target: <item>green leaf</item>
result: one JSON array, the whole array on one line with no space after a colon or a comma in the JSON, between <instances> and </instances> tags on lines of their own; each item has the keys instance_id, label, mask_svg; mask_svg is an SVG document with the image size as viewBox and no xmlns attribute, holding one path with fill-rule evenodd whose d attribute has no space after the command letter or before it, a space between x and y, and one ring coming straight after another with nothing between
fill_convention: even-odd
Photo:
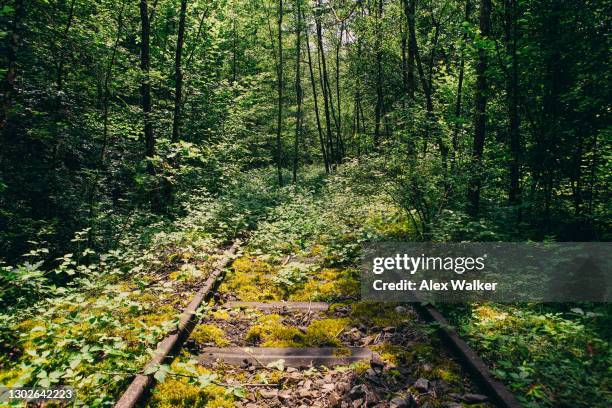
<instances>
[{"instance_id":1,"label":"green leaf","mask_svg":"<svg viewBox=\"0 0 612 408\"><path fill-rule=\"evenodd\" d=\"M163 382L165 379L167 375L167 371L161 370L161 369L156 372L155 371L154 378L159 382Z\"/></svg>"},{"instance_id":2,"label":"green leaf","mask_svg":"<svg viewBox=\"0 0 612 408\"><path fill-rule=\"evenodd\" d=\"M584 315L584 311L580 308L573 308L569 310L572 312L580 315Z\"/></svg>"},{"instance_id":3,"label":"green leaf","mask_svg":"<svg viewBox=\"0 0 612 408\"><path fill-rule=\"evenodd\" d=\"M147 367L146 367L144 371L143 372L144 375L149 375L153 373L154 373L159 370L159 365L155 365Z\"/></svg>"},{"instance_id":4,"label":"green leaf","mask_svg":"<svg viewBox=\"0 0 612 408\"><path fill-rule=\"evenodd\" d=\"M70 368L75 369L81 362L82 361L80 357L77 358L72 360L71 360L69 364Z\"/></svg>"},{"instance_id":5,"label":"green leaf","mask_svg":"<svg viewBox=\"0 0 612 408\"><path fill-rule=\"evenodd\" d=\"M216 375L212 374L204 374L199 376L198 376L197 380L199 384L201 387L205 387L211 384L212 382L216 377Z\"/></svg>"},{"instance_id":6,"label":"green leaf","mask_svg":"<svg viewBox=\"0 0 612 408\"><path fill-rule=\"evenodd\" d=\"M284 359L281 359L274 361L267 364L267 368L275 368L280 371L284 371L284 364L285 360Z\"/></svg>"},{"instance_id":7,"label":"green leaf","mask_svg":"<svg viewBox=\"0 0 612 408\"><path fill-rule=\"evenodd\" d=\"M242 387L234 387L233 390L233 395L234 395L239 398L242 399L246 398L247 394L246 389Z\"/></svg>"}]
</instances>

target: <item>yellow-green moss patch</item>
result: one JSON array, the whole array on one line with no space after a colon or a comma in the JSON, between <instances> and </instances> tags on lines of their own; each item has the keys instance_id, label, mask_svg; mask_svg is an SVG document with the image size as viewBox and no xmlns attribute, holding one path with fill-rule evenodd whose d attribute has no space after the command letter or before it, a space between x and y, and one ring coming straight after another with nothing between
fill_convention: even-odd
<instances>
[{"instance_id":1,"label":"yellow-green moss patch","mask_svg":"<svg viewBox=\"0 0 612 408\"><path fill-rule=\"evenodd\" d=\"M228 311L223 309L217 309L219 310L212 311L210 314L210 315L213 319L224 320L229 320L230 316Z\"/></svg>"},{"instance_id":2,"label":"yellow-green moss patch","mask_svg":"<svg viewBox=\"0 0 612 408\"><path fill-rule=\"evenodd\" d=\"M225 334L222 329L212 324L200 324L195 327L190 336L190 339L194 340L197 344L203 345L208 343L212 343L217 346L222 347L227 346L230 342L225 338Z\"/></svg>"},{"instance_id":3,"label":"yellow-green moss patch","mask_svg":"<svg viewBox=\"0 0 612 408\"><path fill-rule=\"evenodd\" d=\"M181 380L172 379L169 379L157 385L154 390L151 397L150 406L157 408L189 408L193 407L197 408L201 407L214 408L233 408L235 405L232 396L225 393L225 388L214 385L210 385L204 388L197 385L193 385Z\"/></svg>"},{"instance_id":4,"label":"yellow-green moss patch","mask_svg":"<svg viewBox=\"0 0 612 408\"><path fill-rule=\"evenodd\" d=\"M370 347L372 350L378 352L382 360L388 363L393 366L397 366L407 364L413 361L413 355L410 350L402 346L394 345L383 344Z\"/></svg>"},{"instance_id":5,"label":"yellow-green moss patch","mask_svg":"<svg viewBox=\"0 0 612 408\"><path fill-rule=\"evenodd\" d=\"M402 322L407 322L413 319L413 315L406 311L396 311L396 305L392 303L387 303L367 302L358 302L353 304L351 310L351 317L366 324L370 323L374 325L383 327L390 326L396 326Z\"/></svg>"},{"instance_id":6,"label":"yellow-green moss patch","mask_svg":"<svg viewBox=\"0 0 612 408\"><path fill-rule=\"evenodd\" d=\"M256 324L248 330L246 340L250 342L261 342L261 347L299 347L302 343L303 335L298 329L284 325L281 320L281 316L276 314L272 314L262 316L258 318Z\"/></svg>"},{"instance_id":7,"label":"yellow-green moss patch","mask_svg":"<svg viewBox=\"0 0 612 408\"><path fill-rule=\"evenodd\" d=\"M220 292L225 293L231 293L243 301L253 301L280 300L282 295L280 289L276 287L269 277L274 272L274 267L268 263L258 259L245 256L238 259L233 262L233 272L229 274L220 288Z\"/></svg>"},{"instance_id":8,"label":"yellow-green moss patch","mask_svg":"<svg viewBox=\"0 0 612 408\"><path fill-rule=\"evenodd\" d=\"M308 327L304 336L304 343L308 346L340 346L341 342L338 336L345 330L349 323L349 319L341 318L339 319L323 319L312 322Z\"/></svg>"},{"instance_id":9,"label":"yellow-green moss patch","mask_svg":"<svg viewBox=\"0 0 612 408\"><path fill-rule=\"evenodd\" d=\"M326 268L315 274L314 279L308 281L305 285L290 296L288 300L299 301L320 300L324 301L326 300L343 299L355 297L359 294L360 287L357 278L358 272L354 269L346 269Z\"/></svg>"}]
</instances>

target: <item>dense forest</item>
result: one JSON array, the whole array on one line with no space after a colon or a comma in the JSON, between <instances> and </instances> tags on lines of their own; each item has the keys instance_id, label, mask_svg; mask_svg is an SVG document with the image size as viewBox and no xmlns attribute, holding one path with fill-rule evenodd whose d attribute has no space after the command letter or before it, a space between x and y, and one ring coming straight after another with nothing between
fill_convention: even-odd
<instances>
[{"instance_id":1,"label":"dense forest","mask_svg":"<svg viewBox=\"0 0 612 408\"><path fill-rule=\"evenodd\" d=\"M1 245L3 257L11 260L31 249L29 241L48 242L56 255L69 248L74 232L86 229L89 246L108 249L131 213L148 209L161 216L174 216L181 207L182 197L203 186L212 194L222 189L233 172L275 164L279 184L295 182L305 164L318 163L331 172L344 161L354 158L384 157L379 170L395 179L397 199L413 216L425 238L436 223L482 220L509 239L593 240L607 238L609 189L610 125L609 3L602 1L402 1L141 1L138 7L127 1L58 1L10 1L2 7L2 66Z\"/></svg>"},{"instance_id":2,"label":"dense forest","mask_svg":"<svg viewBox=\"0 0 612 408\"><path fill-rule=\"evenodd\" d=\"M179 247L201 254L237 237L247 237L276 207L294 215L277 226L254 236L257 252L281 257L265 243L281 239L303 249L312 244L310 236L344 234L342 239L327 244L339 265L354 259L361 243L369 239L431 241L606 241L610 239L612 128L611 5L608 0L18 0L3 0L0 6L0 307L0 352L0 369L8 370L25 355L14 333L23 318L40 313L45 302L79 302L78 291L117 282L120 276L141 285L141 274L167 271L192 259L169 255ZM610 398L609 381L601 365L609 362L608 348L610 315L608 306L539 305L494 313L512 314L527 332L544 317L572 341L591 343L587 357L581 342L565 367L552 369L553 362L528 370L533 377L515 377L515 391L536 406L570 406L556 383L571 369L590 378L571 392L580 407ZM363 209L377 199L388 204L375 233L362 231L361 217L333 224L359 202ZM512 345L501 358L488 338L479 351L492 353L491 360L508 358L508 369L529 357ZM467 337L480 329L477 322L466 323L468 310L453 310ZM115 387L88 405L100 406L114 400L124 381L114 380ZM160 332L153 335L129 353L141 356ZM572 358L599 359L597 363L577 369ZM566 326L559 313L572 313L574 326ZM529 352L564 346L537 343ZM42 363L35 359L29 366L40 378ZM352 202L337 197L362 197ZM75 367L64 361L56 367Z\"/></svg>"}]
</instances>

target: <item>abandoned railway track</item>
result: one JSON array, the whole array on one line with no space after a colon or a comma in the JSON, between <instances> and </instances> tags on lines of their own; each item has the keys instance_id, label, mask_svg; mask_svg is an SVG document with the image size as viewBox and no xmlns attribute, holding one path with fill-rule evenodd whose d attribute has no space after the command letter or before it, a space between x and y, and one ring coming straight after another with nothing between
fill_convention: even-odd
<instances>
[{"instance_id":1,"label":"abandoned railway track","mask_svg":"<svg viewBox=\"0 0 612 408\"><path fill-rule=\"evenodd\" d=\"M250 408L263 407L415 407L419 406L457 408L464 406L516 408L522 406L505 386L494 379L483 360L457 335L444 318L432 305L398 304L365 304L354 299L341 302L319 302L288 299L256 301L242 299L228 288L219 289L227 269L241 251L241 241L236 241L223 252L206 281L183 311L177 328L159 343L153 356L141 374L136 375L114 408L156 405L155 372L162 364L170 365L177 358L187 359L206 370L227 372L234 378L241 378L240 383L220 379L210 382L227 387L241 385L246 391L234 405ZM203 406L226 406L222 401L204 405L177 389L171 401L161 406L188 406L199 403ZM253 280L250 284L264 292L273 277L264 269L252 268ZM427 320L437 322L438 334L420 330ZM428 337L441 338L432 344ZM207 313L197 314L203 306Z\"/></svg>"}]
</instances>

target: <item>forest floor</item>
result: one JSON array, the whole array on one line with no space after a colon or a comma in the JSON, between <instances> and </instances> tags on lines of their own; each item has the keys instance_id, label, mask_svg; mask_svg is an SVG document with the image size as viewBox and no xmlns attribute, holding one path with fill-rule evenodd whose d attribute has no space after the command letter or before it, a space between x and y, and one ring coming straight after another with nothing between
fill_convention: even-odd
<instances>
[{"instance_id":1,"label":"forest floor","mask_svg":"<svg viewBox=\"0 0 612 408\"><path fill-rule=\"evenodd\" d=\"M364 200L351 192L335 188L318 195L304 194L276 208L249 237L249 242L226 276L214 301L209 304L187 342L182 354L171 365L162 382L158 383L146 405L156 407L189 407L194 406L227 407L434 407L489 406L468 375L445 349L430 325L422 321L411 307L402 304L360 302L358 251L361 228L371 228L372 234L386 233L380 229L402 234L400 224L382 222L399 216L387 201L377 199ZM246 357L258 347L276 348L334 347L339 357L350 353L350 347L365 347L377 353L375 358L330 367L287 367L284 359L263 363L258 359L233 366L211 359L202 365L197 361L207 347L241 347ZM329 302L329 310L289 310L286 306L264 311L252 306L232 306L229 301L264 302L286 301L289 307L299 301L316 307L316 302Z\"/></svg>"},{"instance_id":2,"label":"forest floor","mask_svg":"<svg viewBox=\"0 0 612 408\"><path fill-rule=\"evenodd\" d=\"M195 192L181 217L163 228L153 224L124 242L120 248L100 257L98 263L73 262L67 254L64 269L76 273L75 284L18 312L0 315L0 384L7 386L73 386L77 392L76 406L111 406L150 359L157 343L176 328L180 313L203 284L228 243L239 237L245 243L229 268L216 296L198 311L199 321L180 353L172 363L155 368L157 384L142 405L156 407L303 407L420 406L429 407L490 406L468 375L440 342L435 327L421 320L410 306L387 303L368 303L359 300L359 261L363 242L380 240L405 241L416 239L404 212L385 193L378 175L355 164L327 177L319 169L304 174L299 185L277 188L269 171L252 172L233 182L218 198ZM546 401L539 406L556 406L547 402L558 394L559 383L581 361L588 379L573 378L564 385L581 398L580 406L605 406L607 344L578 324L573 325L559 315L545 318L524 309L513 321L500 319L501 305L476 305L476 314L491 319L462 324L466 337L479 340L472 343L494 367L497 375L511 385L519 398ZM339 358L351 347L367 347L381 357L332 367L294 368L280 360L262 364L228 365L199 359L206 347L277 348L335 347ZM328 310L289 310L227 305L231 301L327 302ZM566 356L564 366L546 357L561 352ZM513 337L511 330L527 330L530 337ZM546 377L556 363L555 379ZM513 345L525 347L532 359ZM531 362L546 362L542 368Z\"/></svg>"}]
</instances>

